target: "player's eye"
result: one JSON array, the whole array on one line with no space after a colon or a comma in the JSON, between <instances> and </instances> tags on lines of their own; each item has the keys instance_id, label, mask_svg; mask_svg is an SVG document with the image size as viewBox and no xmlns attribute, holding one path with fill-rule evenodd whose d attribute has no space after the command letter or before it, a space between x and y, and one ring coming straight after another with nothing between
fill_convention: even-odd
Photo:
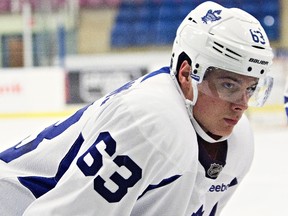
<instances>
[{"instance_id":1,"label":"player's eye","mask_svg":"<svg viewBox=\"0 0 288 216\"><path fill-rule=\"evenodd\" d=\"M247 88L247 93L250 95L248 96L252 96L255 91L257 87L257 84L255 84Z\"/></svg>"},{"instance_id":2,"label":"player's eye","mask_svg":"<svg viewBox=\"0 0 288 216\"><path fill-rule=\"evenodd\" d=\"M234 82L229 81L225 81L221 83L221 88L222 90L220 91L224 91L228 93L232 93L237 92L240 88L239 84L238 84Z\"/></svg>"},{"instance_id":3,"label":"player's eye","mask_svg":"<svg viewBox=\"0 0 288 216\"><path fill-rule=\"evenodd\" d=\"M221 85L225 88L228 89L233 89L235 86L233 83L225 82Z\"/></svg>"}]
</instances>

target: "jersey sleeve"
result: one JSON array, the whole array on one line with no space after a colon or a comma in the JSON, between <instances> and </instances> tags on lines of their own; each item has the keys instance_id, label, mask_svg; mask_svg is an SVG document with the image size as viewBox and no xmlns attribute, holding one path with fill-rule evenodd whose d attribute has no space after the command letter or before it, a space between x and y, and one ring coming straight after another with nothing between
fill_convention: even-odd
<instances>
[{"instance_id":1,"label":"jersey sleeve","mask_svg":"<svg viewBox=\"0 0 288 216\"><path fill-rule=\"evenodd\" d=\"M0 215L21 215L28 205L54 187L70 165L81 145L81 141L82 140L77 139L78 133L86 122L86 111L88 107L84 107L68 118L34 132L29 136L15 145L8 148L0 153L0 211Z\"/></svg>"}]
</instances>

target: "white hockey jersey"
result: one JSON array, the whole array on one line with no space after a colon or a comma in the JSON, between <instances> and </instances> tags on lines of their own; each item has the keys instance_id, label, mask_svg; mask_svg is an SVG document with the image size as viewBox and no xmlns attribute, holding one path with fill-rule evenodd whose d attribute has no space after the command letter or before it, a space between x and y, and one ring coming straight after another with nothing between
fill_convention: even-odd
<instances>
[{"instance_id":1,"label":"white hockey jersey","mask_svg":"<svg viewBox=\"0 0 288 216\"><path fill-rule=\"evenodd\" d=\"M188 115L183 98L179 93L170 75L169 68L165 67L128 83L120 88L100 99L94 103L83 108L67 119L49 126L39 133L35 133L16 145L0 153L0 215L69 215L126 216L130 215L161 216L187 216L218 215L237 187L250 167L253 155L253 139L250 127L245 116L241 119L231 135L224 143L227 147L222 161L211 160L201 145L202 138L196 134ZM220 174L213 176L215 172Z\"/></svg>"}]
</instances>

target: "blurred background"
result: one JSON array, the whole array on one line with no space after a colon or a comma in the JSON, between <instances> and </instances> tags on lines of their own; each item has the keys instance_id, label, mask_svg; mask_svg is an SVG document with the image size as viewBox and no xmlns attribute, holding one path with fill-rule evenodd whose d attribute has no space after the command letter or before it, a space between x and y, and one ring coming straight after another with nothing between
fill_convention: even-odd
<instances>
[{"instance_id":1,"label":"blurred background","mask_svg":"<svg viewBox=\"0 0 288 216\"><path fill-rule=\"evenodd\" d=\"M176 30L181 21L191 10L204 1L197 0L14 0L0 0L0 151L24 138L35 130L47 126L60 118L64 118L80 107L97 99L128 81L160 67L169 65L172 45ZM225 210L223 216L285 215L287 211L288 189L283 179L287 179L286 162L288 147L288 128L284 105L284 93L288 75L288 24L288 0L214 0L226 7L239 7L254 15L261 23L267 33L274 51L275 57L271 73L275 80L271 96L263 108L249 108L247 114L251 121L255 134L256 148L254 161L251 171Z\"/></svg>"},{"instance_id":2,"label":"blurred background","mask_svg":"<svg viewBox=\"0 0 288 216\"><path fill-rule=\"evenodd\" d=\"M150 71L169 64L172 45L177 27L186 15L194 8L203 1L199 0L0 0L0 73L1 77L0 84L0 115L18 112L48 112L66 109L68 105L90 103L127 81ZM262 24L269 37L276 56L272 73L275 78L276 84L269 102L265 109L269 111L283 111L283 96L285 81L287 76L286 61L288 42L288 26L284 23L288 18L288 1L282 0L215 0L226 7L239 7L254 15Z\"/></svg>"}]
</instances>

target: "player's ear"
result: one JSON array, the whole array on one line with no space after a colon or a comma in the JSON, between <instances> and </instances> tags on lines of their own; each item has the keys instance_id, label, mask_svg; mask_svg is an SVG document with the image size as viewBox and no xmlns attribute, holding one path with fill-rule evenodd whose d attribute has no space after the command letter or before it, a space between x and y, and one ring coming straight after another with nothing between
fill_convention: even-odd
<instances>
[{"instance_id":1,"label":"player's ear","mask_svg":"<svg viewBox=\"0 0 288 216\"><path fill-rule=\"evenodd\" d=\"M178 77L180 84L184 84L184 82L189 82L190 78L191 67L188 62L187 60L184 60L181 65L179 69L178 76Z\"/></svg>"},{"instance_id":2,"label":"player's ear","mask_svg":"<svg viewBox=\"0 0 288 216\"><path fill-rule=\"evenodd\" d=\"M179 80L180 87L186 99L192 100L193 99L193 95L192 80L190 76L191 71L191 67L187 60L184 60L181 65L179 69L178 78L178 82Z\"/></svg>"}]
</instances>

